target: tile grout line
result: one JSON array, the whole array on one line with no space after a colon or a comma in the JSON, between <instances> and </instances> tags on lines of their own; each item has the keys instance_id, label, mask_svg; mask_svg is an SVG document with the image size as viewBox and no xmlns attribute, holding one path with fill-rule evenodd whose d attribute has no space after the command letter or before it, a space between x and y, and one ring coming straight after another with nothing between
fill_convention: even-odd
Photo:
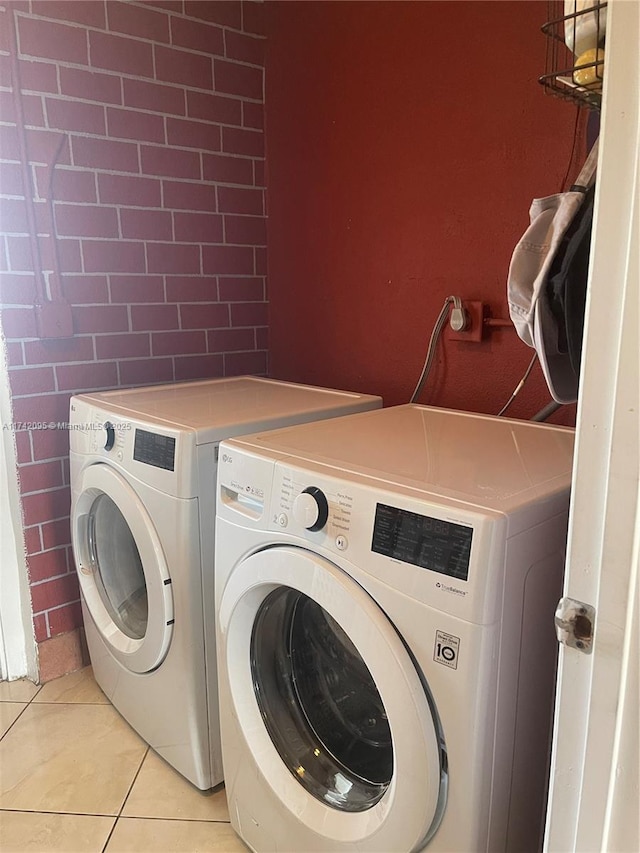
<instances>
[{"instance_id":1,"label":"tile grout line","mask_svg":"<svg viewBox=\"0 0 640 853\"><path fill-rule=\"evenodd\" d=\"M100 849L101 853L106 852L120 819L127 821L128 817L123 815L124 809L140 774L145 761L152 750L147 744L143 755L130 783L117 814L95 813L33 809L9 808L1 808L0 812L17 814L46 815L54 815L74 817L100 817L107 818L112 821L104 842ZM43 686L38 684L36 691L26 703L12 700L0 700L4 704L13 704L24 705L20 713L0 739L10 731L29 705L34 704L38 706L71 706L98 707L112 703L89 701L65 701L63 697L47 701L37 701ZM175 816L171 817L159 815L145 816L143 820L156 821L167 821L171 822L218 826L231 824L229 819L217 819L187 818ZM130 819L140 819L141 816L132 815Z\"/></svg>"},{"instance_id":2,"label":"tile grout line","mask_svg":"<svg viewBox=\"0 0 640 853\"><path fill-rule=\"evenodd\" d=\"M9 726L0 738L0 743L15 725L27 709L29 707L29 703L26 703L18 715L15 719ZM19 702L14 704L24 704ZM5 704L10 704L9 702Z\"/></svg>"},{"instance_id":3,"label":"tile grout line","mask_svg":"<svg viewBox=\"0 0 640 853\"><path fill-rule=\"evenodd\" d=\"M112 814L79 812L69 811L55 811L44 809L31 809L11 807L7 808L0 808L0 813L31 814L44 814L55 815L63 817L67 816L74 817L93 817L114 819L118 816Z\"/></svg>"},{"instance_id":4,"label":"tile grout line","mask_svg":"<svg viewBox=\"0 0 640 853\"><path fill-rule=\"evenodd\" d=\"M66 701L54 700L42 701L42 700L34 703L39 706L50 705L67 705L76 706L109 707L111 703L94 701Z\"/></svg>"},{"instance_id":5,"label":"tile grout line","mask_svg":"<svg viewBox=\"0 0 640 853\"><path fill-rule=\"evenodd\" d=\"M41 684L36 685L34 682L28 681L38 688L31 698L26 703L20 702L13 702L13 704L24 704L24 707L20 713L7 729L0 737L0 742L1 742L21 717L34 699L39 693L42 688ZM12 700L2 700L2 703L12 703ZM5 683L11 683L10 681Z\"/></svg>"},{"instance_id":6,"label":"tile grout line","mask_svg":"<svg viewBox=\"0 0 640 853\"><path fill-rule=\"evenodd\" d=\"M93 813L69 811L62 812L43 809L31 809L11 807L0 808L0 814L4 813L27 814L45 814L61 816L80 817L93 817L113 819L115 829L115 824L119 819L128 820L163 821L181 823L199 823L204 825L217 824L230 825L230 821L222 819L215 819L172 817L148 816L139 816L133 815L129 816L117 815L102 813Z\"/></svg>"},{"instance_id":7,"label":"tile grout line","mask_svg":"<svg viewBox=\"0 0 640 853\"><path fill-rule=\"evenodd\" d=\"M122 812L130 795L134 785L140 773L145 760L149 753L151 748L147 745L137 770L129 786L113 824L103 847L102 848L102 853L106 853L105 852L115 829L122 815Z\"/></svg>"}]
</instances>

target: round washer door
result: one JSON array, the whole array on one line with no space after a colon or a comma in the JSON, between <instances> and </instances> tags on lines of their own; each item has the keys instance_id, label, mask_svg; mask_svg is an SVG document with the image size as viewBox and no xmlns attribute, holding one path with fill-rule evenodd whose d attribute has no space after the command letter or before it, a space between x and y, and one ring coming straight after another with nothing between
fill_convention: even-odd
<instances>
[{"instance_id":1,"label":"round washer door","mask_svg":"<svg viewBox=\"0 0 640 853\"><path fill-rule=\"evenodd\" d=\"M74 505L72 524L72 541L79 581L85 602L97 629L114 657L128 669L137 673L148 672L157 667L165 657L171 641L174 617L170 576L160 541L148 512L134 490L117 471L105 464L94 464L83 470L74 489L77 495Z\"/></svg>"},{"instance_id":2,"label":"round washer door","mask_svg":"<svg viewBox=\"0 0 640 853\"><path fill-rule=\"evenodd\" d=\"M446 761L443 736L431 696L401 638L383 611L353 579L323 557L299 548L276 545L247 557L233 570L223 593L218 617L233 708L256 766L284 807L314 832L359 850L419 849L439 827L446 797Z\"/></svg>"}]
</instances>

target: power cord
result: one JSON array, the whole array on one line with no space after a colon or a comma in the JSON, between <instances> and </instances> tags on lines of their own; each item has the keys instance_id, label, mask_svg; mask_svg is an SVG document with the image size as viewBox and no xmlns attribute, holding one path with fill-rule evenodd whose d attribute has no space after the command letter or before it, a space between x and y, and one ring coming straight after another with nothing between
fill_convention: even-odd
<instances>
[{"instance_id":1,"label":"power cord","mask_svg":"<svg viewBox=\"0 0 640 853\"><path fill-rule=\"evenodd\" d=\"M554 412L563 407L563 405L552 399L546 406L529 419L532 421L537 422L545 422Z\"/></svg>"},{"instance_id":2,"label":"power cord","mask_svg":"<svg viewBox=\"0 0 640 853\"><path fill-rule=\"evenodd\" d=\"M449 313L450 306L454 305L451 310L450 327L455 331L463 331L467 326L468 318L460 298L456 296L447 296L436 320L431 334L423 368L415 389L410 399L410 403L415 403L423 390L433 365L437 343L444 327ZM503 416L523 388L537 360L537 354L535 351L522 377L516 386L510 397L498 413L498 417ZM552 401L549 405L536 414L531 420L543 421L561 406Z\"/></svg>"},{"instance_id":3,"label":"power cord","mask_svg":"<svg viewBox=\"0 0 640 853\"><path fill-rule=\"evenodd\" d=\"M537 359L537 353L534 352L534 354L524 374L506 403L498 413L497 416L499 417L503 415L511 405L516 397L522 389L526 381L530 374Z\"/></svg>"},{"instance_id":4,"label":"power cord","mask_svg":"<svg viewBox=\"0 0 640 853\"><path fill-rule=\"evenodd\" d=\"M456 296L452 297L454 306L452 310L449 324L451 329L456 332L464 331L468 324L468 317L460 299Z\"/></svg>"},{"instance_id":5,"label":"power cord","mask_svg":"<svg viewBox=\"0 0 640 853\"><path fill-rule=\"evenodd\" d=\"M455 296L448 296L445 300L442 308L437 318L432 331L423 368L415 389L410 399L410 403L416 402L426 382L432 367L437 343L449 313L449 306L453 305L450 324L453 331L461 331L467 326L467 317L460 298Z\"/></svg>"},{"instance_id":6,"label":"power cord","mask_svg":"<svg viewBox=\"0 0 640 853\"><path fill-rule=\"evenodd\" d=\"M573 132L573 138L571 151L567 165L566 172L560 187L559 192L563 192L567 183L573 162L576 150L579 131L579 125L582 109L582 105L578 103Z\"/></svg>"}]
</instances>

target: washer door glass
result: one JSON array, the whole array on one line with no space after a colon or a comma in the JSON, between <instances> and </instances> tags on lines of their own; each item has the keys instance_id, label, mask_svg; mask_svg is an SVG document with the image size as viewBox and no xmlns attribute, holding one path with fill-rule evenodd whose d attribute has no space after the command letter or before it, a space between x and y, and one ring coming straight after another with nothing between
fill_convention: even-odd
<instances>
[{"instance_id":1,"label":"washer door glass","mask_svg":"<svg viewBox=\"0 0 640 853\"><path fill-rule=\"evenodd\" d=\"M170 496L158 495L143 484L137 490L117 471L106 463L90 465L74 475L71 515L72 542L86 622L89 617L109 652L129 671L143 673L154 669L165 659L175 627L172 584L164 548L157 531L155 517L162 520L177 516L178 509ZM163 533L169 543L171 535L165 522ZM182 550L189 565L190 560L186 546ZM150 515L145 499L153 510L155 518ZM190 511L190 516L198 511L195 505Z\"/></svg>"},{"instance_id":2,"label":"washer door glass","mask_svg":"<svg viewBox=\"0 0 640 853\"><path fill-rule=\"evenodd\" d=\"M148 605L147 588L141 558L132 533L124 517L112 499L107 494L101 494L94 501L88 515L88 536L89 558L95 574L96 584L101 598L112 619L121 631L132 639L140 639L145 636L148 620Z\"/></svg>"},{"instance_id":3,"label":"washer door glass","mask_svg":"<svg viewBox=\"0 0 640 853\"><path fill-rule=\"evenodd\" d=\"M244 784L251 792L258 773L277 800L280 818L332 842L326 845L334 850L420 851L437 830L447 805L447 754L441 723L429 687L393 623L367 590L338 565L307 549L275 544L241 558L218 587L216 605L222 739L229 742L229 779L235 779L237 803ZM220 580L236 552L220 549L216 568ZM238 538L239 548L247 547L244 538Z\"/></svg>"},{"instance_id":4,"label":"washer door glass","mask_svg":"<svg viewBox=\"0 0 640 853\"><path fill-rule=\"evenodd\" d=\"M384 705L370 672L354 645L334 618L316 602L299 591L281 586L265 598L257 614L251 641L251 659L254 688L263 719L276 748L289 770L310 793L334 808L349 812L365 811L375 805L385 793L392 779L394 763L392 737Z\"/></svg>"}]
</instances>

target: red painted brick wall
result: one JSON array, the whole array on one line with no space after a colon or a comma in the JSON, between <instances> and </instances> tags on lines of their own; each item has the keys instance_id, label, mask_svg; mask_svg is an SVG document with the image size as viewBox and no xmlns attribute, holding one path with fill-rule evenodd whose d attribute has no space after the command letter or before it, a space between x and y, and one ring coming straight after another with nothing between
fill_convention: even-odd
<instances>
[{"instance_id":1,"label":"red painted brick wall","mask_svg":"<svg viewBox=\"0 0 640 853\"><path fill-rule=\"evenodd\" d=\"M536 78L544 72L545 42L540 30L548 12L546 2L314 2L267 2L266 7L267 63L266 120L267 129L270 346L270 373L275 377L382 394L386 404L408 402L420 374L431 330L447 295L487 302L495 317L507 318L506 276L513 247L527 225L530 199L559 191L571 155L576 107L545 95ZM496 414L509 397L533 355L511 329L495 331L481 344L449 342L440 350L421 402ZM528 418L550 399L538 366L509 414ZM560 417L571 423L575 411L570 407ZM577 157L585 151L581 136Z\"/></svg>"},{"instance_id":2,"label":"red painted brick wall","mask_svg":"<svg viewBox=\"0 0 640 853\"><path fill-rule=\"evenodd\" d=\"M27 0L0 5L0 303L8 353L15 421L66 421L70 393L121 386L266 371L265 223L264 212L262 3L252 2L182 2L65 2ZM39 642L80 625L79 595L69 543L68 435L64 429L30 429L16 434L36 637ZM12 17L18 32L20 86L39 246L45 278L55 287L56 256L52 234L57 234L62 293L72 308L74 335L70 339L38 340L33 308L36 288L20 162L11 38ZM51 187L54 201L54 229L48 202Z\"/></svg>"}]
</instances>

